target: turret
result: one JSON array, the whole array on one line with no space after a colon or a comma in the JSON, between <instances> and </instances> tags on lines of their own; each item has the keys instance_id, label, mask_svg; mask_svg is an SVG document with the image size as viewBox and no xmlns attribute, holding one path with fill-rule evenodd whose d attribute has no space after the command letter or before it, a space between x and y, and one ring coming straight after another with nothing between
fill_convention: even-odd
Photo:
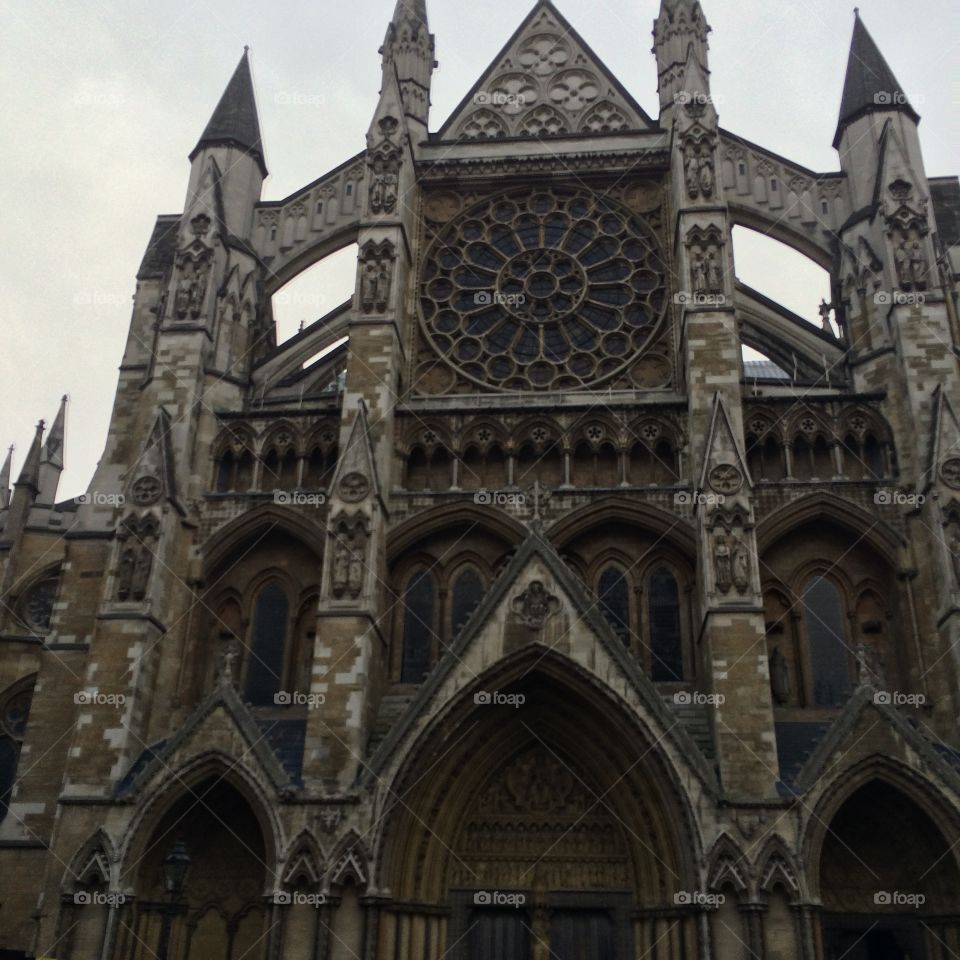
<instances>
[{"instance_id":1,"label":"turret","mask_svg":"<svg viewBox=\"0 0 960 960\"><path fill-rule=\"evenodd\" d=\"M38 503L51 506L55 503L60 479L64 466L63 453L65 434L65 418L67 397L63 396L58 412L42 449L39 470L39 488Z\"/></svg>"},{"instance_id":2,"label":"turret","mask_svg":"<svg viewBox=\"0 0 960 960\"><path fill-rule=\"evenodd\" d=\"M429 31L426 0L397 0L396 7L381 50L385 88L388 74L394 73L401 93L404 110L409 119L422 127L421 134L426 135L429 115L431 79L434 67L435 39Z\"/></svg>"},{"instance_id":3,"label":"turret","mask_svg":"<svg viewBox=\"0 0 960 960\"><path fill-rule=\"evenodd\" d=\"M45 424L43 420L37 423L36 431L19 476L14 486L4 531L4 541L16 542L28 518L31 508L37 500L40 487L40 468L42 453L42 440Z\"/></svg>"},{"instance_id":4,"label":"turret","mask_svg":"<svg viewBox=\"0 0 960 960\"><path fill-rule=\"evenodd\" d=\"M198 195L206 189L212 159L220 173L220 184L225 225L229 233L244 239L249 238L253 215L253 206L260 198L263 182L268 174L249 59L249 48L245 48L239 63L196 146L190 155L192 166L185 211L189 215Z\"/></svg>"},{"instance_id":5,"label":"turret","mask_svg":"<svg viewBox=\"0 0 960 960\"><path fill-rule=\"evenodd\" d=\"M654 24L654 52L657 60L658 76L658 88L660 96L661 117L672 108L677 93L683 89L682 81L690 56L698 63L704 76L709 78L708 43L707 39L710 29L698 0L662 0L660 12Z\"/></svg>"}]
</instances>

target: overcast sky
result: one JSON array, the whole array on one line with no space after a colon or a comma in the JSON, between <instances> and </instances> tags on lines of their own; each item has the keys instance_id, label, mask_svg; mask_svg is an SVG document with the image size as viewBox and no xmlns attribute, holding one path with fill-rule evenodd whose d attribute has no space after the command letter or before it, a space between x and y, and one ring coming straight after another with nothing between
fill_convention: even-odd
<instances>
[{"instance_id":1,"label":"overcast sky","mask_svg":"<svg viewBox=\"0 0 960 960\"><path fill-rule=\"evenodd\" d=\"M1 360L0 444L16 443L15 472L19 469L37 419L52 419L61 393L70 395L63 498L83 491L103 448L138 267L156 215L181 211L189 172L187 159L244 49L249 43L270 169L264 199L282 198L362 149L379 88L379 49L395 0L205 0L0 0L0 101L5 126L0 231L0 320L4 336ZM712 87L724 127L819 171L839 168L832 143L853 22L852 5L831 0L704 0L711 36ZM957 118L960 107L957 0L860 0L863 18L922 117L921 134L928 176L957 173ZM432 129L438 128L530 9L514 0L428 0L440 67L434 77ZM651 30L660 0L558 0L556 4L651 115L658 107ZM824 280L793 260L737 240L738 274L815 321ZM348 297L354 267L341 261L304 279L278 308L284 337Z\"/></svg>"}]
</instances>

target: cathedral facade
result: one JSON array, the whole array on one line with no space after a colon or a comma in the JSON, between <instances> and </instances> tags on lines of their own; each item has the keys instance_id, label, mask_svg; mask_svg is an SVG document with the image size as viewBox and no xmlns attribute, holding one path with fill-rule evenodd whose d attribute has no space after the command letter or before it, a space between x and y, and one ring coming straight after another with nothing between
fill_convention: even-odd
<instances>
[{"instance_id":1,"label":"cathedral facade","mask_svg":"<svg viewBox=\"0 0 960 960\"><path fill-rule=\"evenodd\" d=\"M710 87L707 19L697 0L663 0L653 31L661 113L651 118L548 0L540 0L444 125L428 123L435 52L424 0L399 0L382 49L383 84L363 150L280 202L260 199L267 169L246 53L192 154L184 212L159 217L142 262L105 452L84 498L58 503L65 416L38 431L11 491L9 459L0 486L0 956L84 960L825 960L960 956L960 315L960 183L926 175L916 113L858 15L835 142L840 168L817 173L721 127ZM733 227L762 231L829 271L833 299L812 324L736 279ZM349 301L278 345L270 298L309 266L356 243L356 290Z\"/></svg>"}]
</instances>

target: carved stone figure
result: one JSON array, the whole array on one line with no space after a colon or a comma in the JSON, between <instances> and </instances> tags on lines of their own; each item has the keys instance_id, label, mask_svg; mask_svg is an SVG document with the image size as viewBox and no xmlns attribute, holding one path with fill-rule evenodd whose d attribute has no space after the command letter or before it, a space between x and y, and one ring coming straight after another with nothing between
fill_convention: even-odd
<instances>
[{"instance_id":1,"label":"carved stone figure","mask_svg":"<svg viewBox=\"0 0 960 960\"><path fill-rule=\"evenodd\" d=\"M513 610L526 625L534 629L541 629L547 620L559 611L560 605L558 598L547 592L542 582L538 581L532 581L524 592L513 599Z\"/></svg>"},{"instance_id":2,"label":"carved stone figure","mask_svg":"<svg viewBox=\"0 0 960 960\"><path fill-rule=\"evenodd\" d=\"M393 246L387 241L381 244L371 242L365 245L362 256L361 283L361 307L365 313L384 313L389 303L393 270Z\"/></svg>"},{"instance_id":3,"label":"carved stone figure","mask_svg":"<svg viewBox=\"0 0 960 960\"><path fill-rule=\"evenodd\" d=\"M715 252L711 251L708 256L707 261L707 268L708 288L711 293L721 293L724 288L724 281L723 270L719 258Z\"/></svg>"},{"instance_id":4,"label":"carved stone figure","mask_svg":"<svg viewBox=\"0 0 960 960\"><path fill-rule=\"evenodd\" d=\"M699 254L694 257L692 264L692 275L694 291L697 293L707 293L709 288L709 280L707 260L706 255Z\"/></svg>"},{"instance_id":5,"label":"carved stone figure","mask_svg":"<svg viewBox=\"0 0 960 960\"><path fill-rule=\"evenodd\" d=\"M895 261L898 280L900 288L906 290L910 289L912 278L910 260L910 252L908 249L906 239L897 248L895 252Z\"/></svg>"},{"instance_id":6,"label":"carved stone figure","mask_svg":"<svg viewBox=\"0 0 960 960\"><path fill-rule=\"evenodd\" d=\"M859 687L868 685L880 690L884 688L884 665L879 651L875 645L867 643L861 640L857 645L856 652L856 664L857 680Z\"/></svg>"},{"instance_id":7,"label":"carved stone figure","mask_svg":"<svg viewBox=\"0 0 960 960\"><path fill-rule=\"evenodd\" d=\"M927 289L928 263L920 240L916 238L910 246L909 257L911 282L914 290L921 291Z\"/></svg>"},{"instance_id":8,"label":"carved stone figure","mask_svg":"<svg viewBox=\"0 0 960 960\"><path fill-rule=\"evenodd\" d=\"M191 259L185 259L181 265L181 275L174 301L177 319L197 318L202 314L210 267L209 262L205 260L195 261Z\"/></svg>"},{"instance_id":9,"label":"carved stone figure","mask_svg":"<svg viewBox=\"0 0 960 960\"><path fill-rule=\"evenodd\" d=\"M373 213L392 213L397 206L399 183L398 162L395 158L386 157L375 160L370 190L370 208Z\"/></svg>"},{"instance_id":10,"label":"carved stone figure","mask_svg":"<svg viewBox=\"0 0 960 960\"><path fill-rule=\"evenodd\" d=\"M736 548L733 557L733 578L735 586L740 593L744 593L748 590L750 581L749 568L749 555L746 547L740 542Z\"/></svg>"},{"instance_id":11,"label":"carved stone figure","mask_svg":"<svg viewBox=\"0 0 960 960\"><path fill-rule=\"evenodd\" d=\"M779 705L785 705L789 703L792 691L792 685L789 664L777 646L770 655L769 664L771 691L775 702Z\"/></svg>"},{"instance_id":12,"label":"carved stone figure","mask_svg":"<svg viewBox=\"0 0 960 960\"><path fill-rule=\"evenodd\" d=\"M363 270L361 284L361 296L362 306L365 312L373 312L377 301L378 274L379 270L377 263L373 262L369 262L364 265Z\"/></svg>"},{"instance_id":13,"label":"carved stone figure","mask_svg":"<svg viewBox=\"0 0 960 960\"><path fill-rule=\"evenodd\" d=\"M719 535L716 541L714 552L715 574L717 589L723 593L729 592L733 583L731 552L725 536Z\"/></svg>"},{"instance_id":14,"label":"carved stone figure","mask_svg":"<svg viewBox=\"0 0 960 960\"><path fill-rule=\"evenodd\" d=\"M336 599L350 598L358 600L363 590L368 536L367 519L361 512L351 517L341 513L335 520L332 533L333 547L333 555L331 575L331 590Z\"/></svg>"},{"instance_id":15,"label":"carved stone figure","mask_svg":"<svg viewBox=\"0 0 960 960\"><path fill-rule=\"evenodd\" d=\"M711 154L704 154L699 157L698 173L699 187L703 198L708 199L713 196L715 183L714 164Z\"/></svg>"},{"instance_id":16,"label":"carved stone figure","mask_svg":"<svg viewBox=\"0 0 960 960\"><path fill-rule=\"evenodd\" d=\"M332 587L334 595L338 598L342 597L346 591L349 577L350 551L348 544L342 540L338 540L335 546L333 562Z\"/></svg>"},{"instance_id":17,"label":"carved stone figure","mask_svg":"<svg viewBox=\"0 0 960 960\"><path fill-rule=\"evenodd\" d=\"M353 545L355 549L351 549L348 567L348 574L347 587L350 597L356 600L360 595L363 588L363 567L364 569L363 558L357 548Z\"/></svg>"},{"instance_id":18,"label":"carved stone figure","mask_svg":"<svg viewBox=\"0 0 960 960\"><path fill-rule=\"evenodd\" d=\"M230 638L223 644L218 672L218 682L221 686L237 688L237 665L240 655L239 644L236 638Z\"/></svg>"},{"instance_id":19,"label":"carved stone figure","mask_svg":"<svg viewBox=\"0 0 960 960\"><path fill-rule=\"evenodd\" d=\"M691 199L695 199L699 196L700 186L700 181L699 164L696 149L693 143L688 143L684 152L684 164L686 185L688 194Z\"/></svg>"},{"instance_id":20,"label":"carved stone figure","mask_svg":"<svg viewBox=\"0 0 960 960\"><path fill-rule=\"evenodd\" d=\"M146 596L153 558L150 548L145 544L141 544L137 553L130 591L134 599L141 600Z\"/></svg>"},{"instance_id":21,"label":"carved stone figure","mask_svg":"<svg viewBox=\"0 0 960 960\"><path fill-rule=\"evenodd\" d=\"M122 551L117 576L117 596L119 600L124 601L130 596L136 564L136 554L133 547L127 547Z\"/></svg>"}]
</instances>

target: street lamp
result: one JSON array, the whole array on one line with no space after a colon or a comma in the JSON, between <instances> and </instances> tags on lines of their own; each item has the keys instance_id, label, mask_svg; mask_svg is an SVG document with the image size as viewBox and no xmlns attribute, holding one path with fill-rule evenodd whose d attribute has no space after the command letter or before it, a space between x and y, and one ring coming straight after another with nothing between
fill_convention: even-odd
<instances>
[{"instance_id":1,"label":"street lamp","mask_svg":"<svg viewBox=\"0 0 960 960\"><path fill-rule=\"evenodd\" d=\"M164 908L158 955L159 960L168 960L173 918L178 911L177 904L185 885L192 861L183 839L178 839L174 845L162 861L161 868L164 887L169 899Z\"/></svg>"}]
</instances>

